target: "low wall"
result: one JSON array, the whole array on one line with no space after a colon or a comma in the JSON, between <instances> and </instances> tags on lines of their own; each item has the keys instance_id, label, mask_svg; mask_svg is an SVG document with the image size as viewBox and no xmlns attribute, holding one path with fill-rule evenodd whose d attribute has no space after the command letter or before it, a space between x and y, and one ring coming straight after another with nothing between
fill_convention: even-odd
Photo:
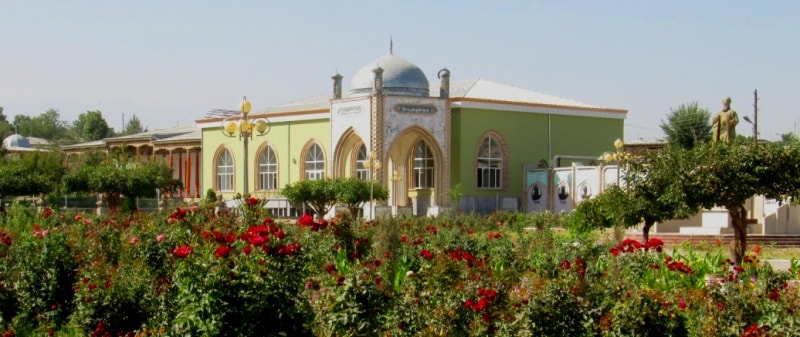
<instances>
[{"instance_id":1,"label":"low wall","mask_svg":"<svg viewBox=\"0 0 800 337\"><path fill-rule=\"evenodd\" d=\"M490 214L499 211L518 211L520 210L518 198L510 197L488 197L467 196L460 198L458 206L459 211L465 213Z\"/></svg>"}]
</instances>

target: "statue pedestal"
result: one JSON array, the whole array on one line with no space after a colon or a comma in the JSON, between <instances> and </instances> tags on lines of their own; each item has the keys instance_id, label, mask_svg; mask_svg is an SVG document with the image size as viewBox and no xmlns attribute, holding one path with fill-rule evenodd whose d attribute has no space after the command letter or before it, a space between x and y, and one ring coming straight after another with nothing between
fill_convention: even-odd
<instances>
[{"instance_id":1,"label":"statue pedestal","mask_svg":"<svg viewBox=\"0 0 800 337\"><path fill-rule=\"evenodd\" d=\"M730 223L730 219L727 210L723 208L714 208L709 210L705 210L701 212L701 227L681 227L679 230L681 234L710 235L722 235L723 229L728 228Z\"/></svg>"}]
</instances>

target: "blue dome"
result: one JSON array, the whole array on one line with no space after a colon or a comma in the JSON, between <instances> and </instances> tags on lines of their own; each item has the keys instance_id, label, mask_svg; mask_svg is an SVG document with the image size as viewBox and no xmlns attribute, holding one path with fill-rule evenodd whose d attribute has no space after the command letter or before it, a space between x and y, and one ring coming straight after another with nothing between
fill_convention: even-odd
<instances>
[{"instance_id":1,"label":"blue dome","mask_svg":"<svg viewBox=\"0 0 800 337\"><path fill-rule=\"evenodd\" d=\"M2 144L4 148L8 149L15 148L31 148L29 140L25 137L18 134L12 134L4 139Z\"/></svg>"},{"instance_id":2,"label":"blue dome","mask_svg":"<svg viewBox=\"0 0 800 337\"><path fill-rule=\"evenodd\" d=\"M386 95L413 96L430 96L429 83L423 71L419 67L404 59L390 54L381 57L369 63L357 71L351 82L351 96L365 96L371 94L375 76L373 70L378 67L383 68L383 90Z\"/></svg>"}]
</instances>

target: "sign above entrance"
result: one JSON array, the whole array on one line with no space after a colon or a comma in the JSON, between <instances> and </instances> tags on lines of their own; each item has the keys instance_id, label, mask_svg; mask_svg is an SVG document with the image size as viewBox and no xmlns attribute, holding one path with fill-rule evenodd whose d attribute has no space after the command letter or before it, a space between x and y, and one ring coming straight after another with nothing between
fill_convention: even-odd
<instances>
[{"instance_id":1,"label":"sign above entrance","mask_svg":"<svg viewBox=\"0 0 800 337\"><path fill-rule=\"evenodd\" d=\"M427 104L398 104L393 107L393 111L400 113L422 113L426 114L438 112L435 106Z\"/></svg>"},{"instance_id":2,"label":"sign above entrance","mask_svg":"<svg viewBox=\"0 0 800 337\"><path fill-rule=\"evenodd\" d=\"M337 110L337 113L342 116L352 115L361 113L362 109L361 105L357 105L353 106L350 106L342 107Z\"/></svg>"}]
</instances>

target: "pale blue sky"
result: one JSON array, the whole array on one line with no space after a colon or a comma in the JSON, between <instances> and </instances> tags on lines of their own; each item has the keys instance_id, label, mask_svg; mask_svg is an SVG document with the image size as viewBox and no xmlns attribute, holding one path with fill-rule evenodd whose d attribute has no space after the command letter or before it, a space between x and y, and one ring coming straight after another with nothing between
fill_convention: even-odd
<instances>
[{"instance_id":1,"label":"pale blue sky","mask_svg":"<svg viewBox=\"0 0 800 337\"><path fill-rule=\"evenodd\" d=\"M389 35L393 37L395 54L419 65L434 84L439 68L449 67L453 80L481 78L596 105L629 110L625 133L626 141L664 137L659 125L673 107L694 100L714 114L728 95L740 116L753 114L753 89L759 90L759 133L768 140L800 128L800 116L793 105L800 82L800 1L346 1L112 1L26 1L0 0L0 103L9 119L18 114L34 116L54 107L68 123L87 110L101 110L109 124L119 131L125 118L135 115L150 129L192 124L213 108L236 109L242 95L247 95L256 109L329 92L331 87L330 76L338 70L345 78L345 90L359 67L388 52ZM742 121L737 132L750 135L753 128Z\"/></svg>"}]
</instances>

